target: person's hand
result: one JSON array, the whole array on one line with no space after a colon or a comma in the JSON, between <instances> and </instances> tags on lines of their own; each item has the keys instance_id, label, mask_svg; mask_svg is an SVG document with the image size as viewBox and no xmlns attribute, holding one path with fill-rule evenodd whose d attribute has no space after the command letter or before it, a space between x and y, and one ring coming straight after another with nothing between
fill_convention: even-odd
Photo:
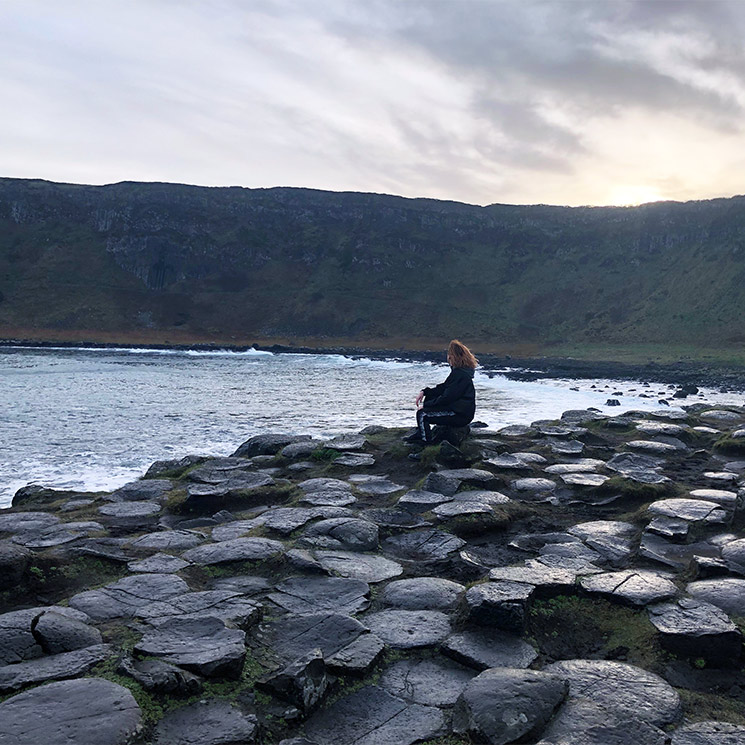
<instances>
[{"instance_id":1,"label":"person's hand","mask_svg":"<svg viewBox=\"0 0 745 745\"><path fill-rule=\"evenodd\" d=\"M423 399L424 399L424 391L420 391L416 399L416 407L419 408L421 407Z\"/></svg>"}]
</instances>

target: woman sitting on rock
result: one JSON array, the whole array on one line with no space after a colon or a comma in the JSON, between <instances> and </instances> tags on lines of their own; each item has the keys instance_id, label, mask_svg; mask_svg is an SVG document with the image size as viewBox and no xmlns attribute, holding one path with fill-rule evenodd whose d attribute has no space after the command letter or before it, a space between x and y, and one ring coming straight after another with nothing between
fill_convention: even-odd
<instances>
[{"instance_id":1,"label":"woman sitting on rock","mask_svg":"<svg viewBox=\"0 0 745 745\"><path fill-rule=\"evenodd\" d=\"M430 426L434 424L450 427L464 427L473 420L475 412L475 391L473 381L474 371L479 362L466 346L458 340L451 340L447 352L447 361L451 368L451 372L445 381L432 388L424 388L416 397L417 413L417 432L406 439L409 443L431 443Z\"/></svg>"}]
</instances>

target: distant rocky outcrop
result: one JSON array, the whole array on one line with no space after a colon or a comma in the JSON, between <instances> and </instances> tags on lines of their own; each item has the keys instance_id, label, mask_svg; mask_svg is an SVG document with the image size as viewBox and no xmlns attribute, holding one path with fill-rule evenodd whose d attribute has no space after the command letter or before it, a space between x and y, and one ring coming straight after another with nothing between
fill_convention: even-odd
<instances>
[{"instance_id":1,"label":"distant rocky outcrop","mask_svg":"<svg viewBox=\"0 0 745 745\"><path fill-rule=\"evenodd\" d=\"M377 429L324 441L280 433L252 437L227 458L193 456L154 464L147 477L108 494L82 494L25 488L0 516L0 564L7 581L0 589L0 741L21 745L62 742L96 745L281 742L285 745L406 745L417 742L559 745L716 745L745 743L745 679L742 644L745 621L745 408L714 409L700 405L608 416L593 410L568 412L558 421L492 430L477 427L458 449L458 468L451 467L456 448L448 443L426 448L411 460L401 430Z\"/></svg>"},{"instance_id":2,"label":"distant rocky outcrop","mask_svg":"<svg viewBox=\"0 0 745 745\"><path fill-rule=\"evenodd\" d=\"M466 334L472 342L549 344L553 342L696 344L719 346L745 341L739 327L745 300L745 198L604 208L492 205L485 207L435 200L286 188L263 189L209 188L170 184L123 183L98 187L0 178L0 334L5 337L106 340L218 341L336 337L353 341L448 338Z\"/></svg>"}]
</instances>

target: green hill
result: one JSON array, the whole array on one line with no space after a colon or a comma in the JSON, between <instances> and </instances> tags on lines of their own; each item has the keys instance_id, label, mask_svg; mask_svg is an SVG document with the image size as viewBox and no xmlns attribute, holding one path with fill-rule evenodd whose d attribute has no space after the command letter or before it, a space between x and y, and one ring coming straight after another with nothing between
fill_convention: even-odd
<instances>
[{"instance_id":1,"label":"green hill","mask_svg":"<svg viewBox=\"0 0 745 745\"><path fill-rule=\"evenodd\" d=\"M621 208L488 205L484 207L433 200L288 188L258 189L197 187L172 184L123 183L100 187L0 178L0 336L77 341L207 341L240 343L267 340L343 340L349 344L426 346L458 335L482 349L575 351L589 356L609 347L737 350L745 345L745 197Z\"/></svg>"}]
</instances>

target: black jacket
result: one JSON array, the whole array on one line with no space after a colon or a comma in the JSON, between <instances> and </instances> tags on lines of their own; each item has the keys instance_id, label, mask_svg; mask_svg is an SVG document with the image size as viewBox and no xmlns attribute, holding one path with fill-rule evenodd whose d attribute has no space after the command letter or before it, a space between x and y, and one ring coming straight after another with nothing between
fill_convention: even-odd
<instances>
[{"instance_id":1,"label":"black jacket","mask_svg":"<svg viewBox=\"0 0 745 745\"><path fill-rule=\"evenodd\" d=\"M423 406L425 410L449 410L470 422L475 414L475 391L473 382L474 370L469 368L452 368L450 374L444 382L432 388L423 388L425 395Z\"/></svg>"}]
</instances>

